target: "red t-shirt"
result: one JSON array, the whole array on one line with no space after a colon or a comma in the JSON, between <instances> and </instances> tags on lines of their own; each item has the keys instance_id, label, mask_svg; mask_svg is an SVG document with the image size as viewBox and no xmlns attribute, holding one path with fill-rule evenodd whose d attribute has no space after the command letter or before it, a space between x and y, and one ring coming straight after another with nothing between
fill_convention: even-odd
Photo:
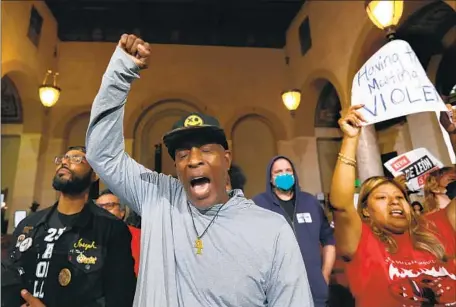
<instances>
[{"instance_id":1,"label":"red t-shirt","mask_svg":"<svg viewBox=\"0 0 456 307\"><path fill-rule=\"evenodd\" d=\"M140 244L141 230L138 228L128 225L129 229L131 233L132 237L131 245L132 255L135 261L134 270L137 277L139 270L140 250Z\"/></svg>"},{"instance_id":2,"label":"red t-shirt","mask_svg":"<svg viewBox=\"0 0 456 307\"><path fill-rule=\"evenodd\" d=\"M435 256L430 253L413 249L412 241L409 234L394 236L398 246L398 253L391 254L386 251L386 247L373 233L369 226L363 223L361 239L357 250L352 260L346 264L345 271L351 291L356 301L356 307L388 307L421 306L421 302L432 301L432 297L436 298L435 306L456 306L456 270L454 257L446 263L436 260ZM444 211L442 210L425 217L430 221L434 222L438 232L438 238L443 244L448 256L454 256L455 251L455 233Z\"/></svg>"}]
</instances>

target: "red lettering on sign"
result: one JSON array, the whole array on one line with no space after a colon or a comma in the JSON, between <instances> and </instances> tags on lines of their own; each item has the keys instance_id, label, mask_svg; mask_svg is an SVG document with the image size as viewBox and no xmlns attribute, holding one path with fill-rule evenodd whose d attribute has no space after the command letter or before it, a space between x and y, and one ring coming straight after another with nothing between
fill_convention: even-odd
<instances>
[{"instance_id":1,"label":"red lettering on sign","mask_svg":"<svg viewBox=\"0 0 456 307\"><path fill-rule=\"evenodd\" d=\"M439 169L438 167L434 167L425 173L418 177L417 176L417 181L419 186L422 187L424 186L427 178L430 174L431 173L435 170Z\"/></svg>"},{"instance_id":2,"label":"red lettering on sign","mask_svg":"<svg viewBox=\"0 0 456 307\"><path fill-rule=\"evenodd\" d=\"M403 168L409 164L410 164L410 160L406 157L408 156L404 156L402 157L401 157L397 160L391 164L392 168L396 171L397 171Z\"/></svg>"}]
</instances>

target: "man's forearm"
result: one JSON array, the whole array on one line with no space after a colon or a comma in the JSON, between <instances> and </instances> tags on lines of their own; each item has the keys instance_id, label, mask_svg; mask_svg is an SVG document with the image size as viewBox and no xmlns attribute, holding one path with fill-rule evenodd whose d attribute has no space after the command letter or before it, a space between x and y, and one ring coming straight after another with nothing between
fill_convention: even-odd
<instances>
[{"instance_id":1,"label":"man's forearm","mask_svg":"<svg viewBox=\"0 0 456 307\"><path fill-rule=\"evenodd\" d=\"M323 264L322 269L322 273L327 282L328 282L335 262L336 256L336 250L334 245L326 245L325 247L324 245L322 252Z\"/></svg>"}]
</instances>

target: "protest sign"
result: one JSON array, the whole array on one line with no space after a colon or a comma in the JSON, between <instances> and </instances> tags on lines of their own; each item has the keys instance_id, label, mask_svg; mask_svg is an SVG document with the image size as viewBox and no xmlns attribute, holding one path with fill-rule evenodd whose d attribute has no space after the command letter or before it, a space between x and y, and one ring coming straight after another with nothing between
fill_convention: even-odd
<instances>
[{"instance_id":1,"label":"protest sign","mask_svg":"<svg viewBox=\"0 0 456 307\"><path fill-rule=\"evenodd\" d=\"M357 73L354 78L352 86L352 92L351 105L364 104L365 106L358 111L366 118L367 124L371 124L410 114L431 111L447 111L444 103L433 85L428 78L416 55L409 44L402 40L395 40L386 44L371 57L361 68Z\"/></svg>"},{"instance_id":2,"label":"protest sign","mask_svg":"<svg viewBox=\"0 0 456 307\"><path fill-rule=\"evenodd\" d=\"M425 148L420 148L413 150L392 159L391 159L384 164L387 169L396 177L400 175L405 175L408 186L410 190L415 191L424 187L425 181L430 172L443 167L443 164L438 160Z\"/></svg>"}]
</instances>

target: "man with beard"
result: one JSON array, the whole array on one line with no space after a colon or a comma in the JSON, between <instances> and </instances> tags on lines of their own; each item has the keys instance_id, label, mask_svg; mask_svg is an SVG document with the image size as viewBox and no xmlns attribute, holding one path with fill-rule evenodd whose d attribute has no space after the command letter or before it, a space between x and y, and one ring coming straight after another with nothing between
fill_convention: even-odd
<instances>
[{"instance_id":1,"label":"man with beard","mask_svg":"<svg viewBox=\"0 0 456 307\"><path fill-rule=\"evenodd\" d=\"M308 307L313 305L305 268L293 231L284 218L277 214L259 207L237 190L227 193L228 173L231 162L231 155L224 132L215 118L199 113L188 114L178 121L164 137L164 142L170 155L175 162L178 179L149 170L129 157L125 150L123 131L124 108L132 82L139 77L139 70L146 67L150 53L148 44L133 35L124 34L121 38L104 75L99 92L93 103L86 141L88 150L87 157L91 165L111 190L125 203L142 216L141 257L139 279L134 306L181 307L226 307L231 306L268 307Z\"/></svg>"},{"instance_id":2,"label":"man with beard","mask_svg":"<svg viewBox=\"0 0 456 307\"><path fill-rule=\"evenodd\" d=\"M21 276L23 289L20 294L28 306L68 307L107 306L129 307L132 305L136 283L130 246L131 236L127 227L123 222L93 203L89 196L89 190L92 183L98 179L85 157L85 147L71 147L66 154L55 158L56 172L53 182L54 189L60 192L58 200L54 205L27 217L19 224L14 233L14 246L10 254L9 264L18 271Z\"/></svg>"},{"instance_id":3,"label":"man with beard","mask_svg":"<svg viewBox=\"0 0 456 307\"><path fill-rule=\"evenodd\" d=\"M284 156L276 156L271 159L266 170L266 191L252 198L258 206L283 215L294 230L297 239L299 244L309 280L315 307L325 307L329 296L328 287L332 270L336 257L335 241L333 235L333 230L329 223L319 202L314 196L301 190L297 172L291 160Z\"/></svg>"}]
</instances>

